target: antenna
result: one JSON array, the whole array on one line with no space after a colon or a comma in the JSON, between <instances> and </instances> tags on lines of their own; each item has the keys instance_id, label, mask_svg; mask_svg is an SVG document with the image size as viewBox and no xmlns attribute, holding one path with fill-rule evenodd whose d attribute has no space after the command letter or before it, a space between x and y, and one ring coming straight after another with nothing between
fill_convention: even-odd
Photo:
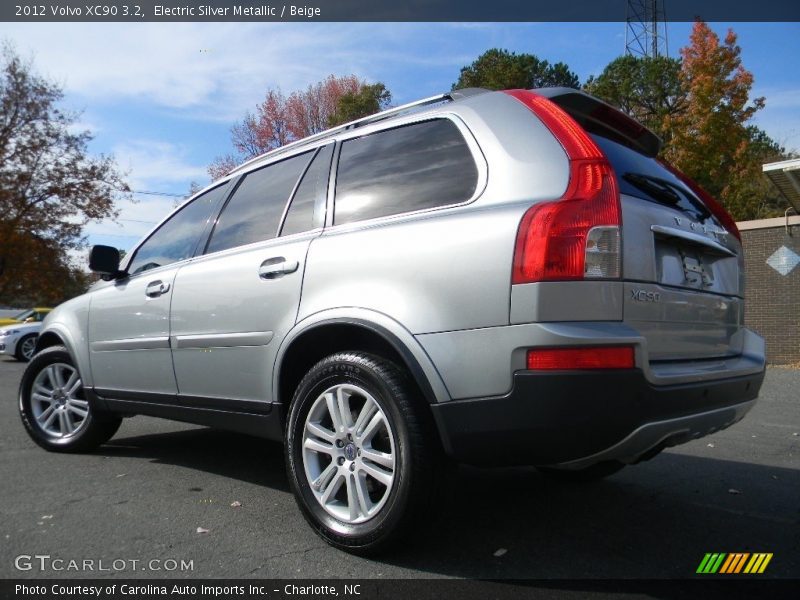
<instances>
[{"instance_id":1,"label":"antenna","mask_svg":"<svg viewBox=\"0 0 800 600\"><path fill-rule=\"evenodd\" d=\"M669 56L666 19L665 0L628 0L627 7L625 45L625 54L634 56L647 57Z\"/></svg>"}]
</instances>

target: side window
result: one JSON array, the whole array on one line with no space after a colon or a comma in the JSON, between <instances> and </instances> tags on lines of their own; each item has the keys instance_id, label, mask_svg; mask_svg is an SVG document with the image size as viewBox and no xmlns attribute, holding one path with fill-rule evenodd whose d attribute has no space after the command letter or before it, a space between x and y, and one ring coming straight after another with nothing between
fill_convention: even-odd
<instances>
[{"instance_id":1,"label":"side window","mask_svg":"<svg viewBox=\"0 0 800 600\"><path fill-rule=\"evenodd\" d=\"M227 186L222 185L196 198L159 227L137 250L128 268L129 274L134 274L192 257L196 245L213 210L221 199Z\"/></svg>"},{"instance_id":2,"label":"side window","mask_svg":"<svg viewBox=\"0 0 800 600\"><path fill-rule=\"evenodd\" d=\"M207 249L209 253L276 237L279 224L286 203L298 179L312 156L312 151L270 165L246 175L223 210L218 220Z\"/></svg>"},{"instance_id":3,"label":"side window","mask_svg":"<svg viewBox=\"0 0 800 600\"><path fill-rule=\"evenodd\" d=\"M334 225L459 203L468 200L476 189L478 173L474 160L464 138L454 123L446 119L436 119L380 132L344 142L340 154L336 185Z\"/></svg>"},{"instance_id":4,"label":"side window","mask_svg":"<svg viewBox=\"0 0 800 600\"><path fill-rule=\"evenodd\" d=\"M311 230L314 226L314 217L315 211L324 210L330 166L333 150L333 144L329 144L320 150L307 170L290 204L280 235L284 236Z\"/></svg>"}]
</instances>

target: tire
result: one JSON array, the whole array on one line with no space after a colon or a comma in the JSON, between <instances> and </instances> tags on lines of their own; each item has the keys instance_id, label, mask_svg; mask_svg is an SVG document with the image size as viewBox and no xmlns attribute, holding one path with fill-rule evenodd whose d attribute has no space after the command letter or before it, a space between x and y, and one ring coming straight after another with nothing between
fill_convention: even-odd
<instances>
[{"instance_id":1,"label":"tire","mask_svg":"<svg viewBox=\"0 0 800 600\"><path fill-rule=\"evenodd\" d=\"M597 481L616 473L626 466L625 464L617 461L603 461L582 469L573 470L550 467L536 467L544 476L554 480L579 483L583 483Z\"/></svg>"},{"instance_id":2,"label":"tire","mask_svg":"<svg viewBox=\"0 0 800 600\"><path fill-rule=\"evenodd\" d=\"M286 461L289 480L298 505L309 524L326 542L342 550L361 555L374 554L384 548L430 516L442 463L442 453L430 413L408 376L395 364L378 356L357 352L341 352L328 357L316 364L299 383L291 403L286 430ZM338 409L343 403L347 408L344 412Z\"/></svg>"},{"instance_id":3,"label":"tire","mask_svg":"<svg viewBox=\"0 0 800 600\"><path fill-rule=\"evenodd\" d=\"M21 362L28 362L34 356L37 334L30 334L21 338L16 345L15 354L16 359Z\"/></svg>"},{"instance_id":4,"label":"tire","mask_svg":"<svg viewBox=\"0 0 800 600\"><path fill-rule=\"evenodd\" d=\"M34 442L46 450L58 452L85 452L93 449L109 440L120 426L121 418L115 415L99 411L85 395L80 376L68 351L62 346L52 346L36 354L28 364L22 378L19 394L19 410L24 427Z\"/></svg>"}]
</instances>

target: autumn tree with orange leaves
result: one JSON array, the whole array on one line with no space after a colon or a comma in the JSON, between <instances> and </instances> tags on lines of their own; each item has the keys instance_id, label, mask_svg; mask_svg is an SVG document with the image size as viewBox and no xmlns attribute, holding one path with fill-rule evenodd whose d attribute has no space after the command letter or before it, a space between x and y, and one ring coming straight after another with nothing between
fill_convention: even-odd
<instances>
[{"instance_id":1,"label":"autumn tree with orange leaves","mask_svg":"<svg viewBox=\"0 0 800 600\"><path fill-rule=\"evenodd\" d=\"M284 145L292 141L306 137L347 121L377 112L386 107L391 100L391 95L382 83L368 84L354 75L339 77L330 76L305 90L292 92L287 98L278 88L268 90L264 101L256 107L256 112L247 114L242 121L231 128L231 137L235 152L216 159L208 169L213 179L221 177L243 161Z\"/></svg>"},{"instance_id":2,"label":"autumn tree with orange leaves","mask_svg":"<svg viewBox=\"0 0 800 600\"><path fill-rule=\"evenodd\" d=\"M741 49L737 42L737 35L729 29L723 41L704 21L694 23L689 45L681 50L682 60L680 79L687 95L684 111L671 117L669 125L672 135L671 142L664 152L665 158L687 174L720 200L737 220L753 219L767 216L765 202L770 193L769 184L762 175L761 163L781 157L783 150L750 122L753 116L765 106L765 97L750 98L754 77L741 63Z\"/></svg>"},{"instance_id":3,"label":"autumn tree with orange leaves","mask_svg":"<svg viewBox=\"0 0 800 600\"><path fill-rule=\"evenodd\" d=\"M752 117L765 106L765 98L750 99L754 76L742 66L736 34L730 30L722 41L704 22L694 24L689 45L681 50L682 59L623 56L612 61L599 76L589 78L584 87L586 91L603 99L640 121L657 133L664 142L661 155L697 181L720 200L738 221L782 215L787 202L761 172L761 164L792 157L782 147L751 122Z\"/></svg>"}]
</instances>

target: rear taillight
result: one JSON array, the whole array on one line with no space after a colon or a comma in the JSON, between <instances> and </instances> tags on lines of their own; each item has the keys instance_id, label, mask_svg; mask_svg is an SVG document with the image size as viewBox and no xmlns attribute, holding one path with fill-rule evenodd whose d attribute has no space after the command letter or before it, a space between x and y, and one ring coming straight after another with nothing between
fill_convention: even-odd
<instances>
[{"instance_id":1,"label":"rear taillight","mask_svg":"<svg viewBox=\"0 0 800 600\"><path fill-rule=\"evenodd\" d=\"M529 349L527 353L527 370L575 370L598 369L627 369L635 367L635 355L633 346L615 346L611 347L548 348Z\"/></svg>"},{"instance_id":2,"label":"rear taillight","mask_svg":"<svg viewBox=\"0 0 800 600\"><path fill-rule=\"evenodd\" d=\"M726 230L737 238L741 243L741 235L734 219L717 200L702 188L699 184L676 168L662 160L658 160L660 164L674 175L696 195L703 203L717 220Z\"/></svg>"},{"instance_id":3,"label":"rear taillight","mask_svg":"<svg viewBox=\"0 0 800 600\"><path fill-rule=\"evenodd\" d=\"M614 172L605 155L578 123L564 111L548 99L526 90L507 90L508 94L516 98L534 112L559 141L567 154L570 166L569 183L565 194L557 201L539 203L531 207L522 218L516 240L512 278L514 284L553 280L573 280L589 278L619 278L621 274L621 250L620 245L621 209L619 192Z\"/></svg>"}]
</instances>

